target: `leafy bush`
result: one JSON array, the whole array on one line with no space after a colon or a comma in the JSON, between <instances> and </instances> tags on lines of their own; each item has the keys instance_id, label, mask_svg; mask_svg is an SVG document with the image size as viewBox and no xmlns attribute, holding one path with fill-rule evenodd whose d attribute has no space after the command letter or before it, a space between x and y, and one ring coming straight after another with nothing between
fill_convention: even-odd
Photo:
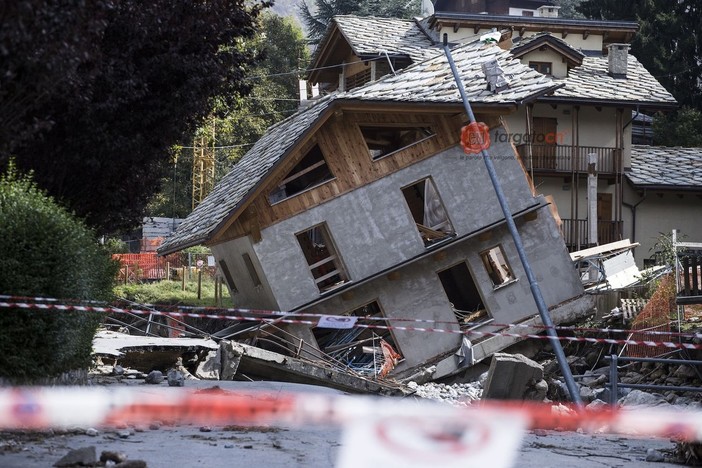
<instances>
[{"instance_id":1,"label":"leafy bush","mask_svg":"<svg viewBox=\"0 0 702 468\"><path fill-rule=\"evenodd\" d=\"M6 174L0 177L0 293L18 296L40 296L69 299L109 299L118 266L98 244L93 233L81 222L37 188L29 176L20 176L11 164ZM103 317L95 313L74 311L10 309L0 309L0 377L14 383L30 383L57 377L68 371L87 368L90 363L93 335Z\"/></svg>"}]
</instances>

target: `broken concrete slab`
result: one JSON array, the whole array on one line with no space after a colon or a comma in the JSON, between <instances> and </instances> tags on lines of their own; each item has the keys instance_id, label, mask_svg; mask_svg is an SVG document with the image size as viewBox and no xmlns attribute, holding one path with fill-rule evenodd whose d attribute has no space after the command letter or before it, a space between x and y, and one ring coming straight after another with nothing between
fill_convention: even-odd
<instances>
[{"instance_id":1,"label":"broken concrete slab","mask_svg":"<svg viewBox=\"0 0 702 468\"><path fill-rule=\"evenodd\" d=\"M503 353L496 353L492 358L482 399L521 400L526 398L534 386L543 380L543 366L519 354L512 355Z\"/></svg>"},{"instance_id":2,"label":"broken concrete slab","mask_svg":"<svg viewBox=\"0 0 702 468\"><path fill-rule=\"evenodd\" d=\"M216 351L209 351L204 360L199 363L195 372L195 377L199 379L210 380L220 380L221 362L219 349Z\"/></svg>"},{"instance_id":3,"label":"broken concrete slab","mask_svg":"<svg viewBox=\"0 0 702 468\"><path fill-rule=\"evenodd\" d=\"M220 345L220 352L222 368L220 375L223 380L231 380L242 374L249 378L319 385L354 393L402 394L410 392L404 387L395 383L372 380L363 376L327 365L321 362L313 362L291 357L245 344L236 342L222 341Z\"/></svg>"},{"instance_id":4,"label":"broken concrete slab","mask_svg":"<svg viewBox=\"0 0 702 468\"><path fill-rule=\"evenodd\" d=\"M123 367L127 367L147 373L155 369L166 371L180 358L187 362L194 357L205 356L209 351L218 349L218 345L214 340L208 339L184 338L167 338L131 335L112 331L102 330L97 332L93 341L93 355L104 358L106 357L113 358Z\"/></svg>"}]
</instances>

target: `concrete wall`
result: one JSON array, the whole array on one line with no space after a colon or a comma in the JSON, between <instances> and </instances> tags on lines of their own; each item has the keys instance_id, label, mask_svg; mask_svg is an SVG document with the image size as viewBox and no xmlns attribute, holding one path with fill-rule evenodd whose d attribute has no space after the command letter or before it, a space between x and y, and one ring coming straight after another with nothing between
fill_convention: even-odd
<instances>
[{"instance_id":1,"label":"concrete wall","mask_svg":"<svg viewBox=\"0 0 702 468\"><path fill-rule=\"evenodd\" d=\"M427 177L432 177L458 237L502 219L502 214L482 160L478 157L467 158L458 146L428 158L379 180L322 204L267 228L262 231L262 241L252 245L275 297L282 310L292 309L320 297L319 293L297 240L295 234L325 222L350 280L358 281L422 253L426 250L402 193L400 189ZM511 145L503 141L490 148L496 169L513 211L519 211L534 203L525 175L515 158Z\"/></svg>"},{"instance_id":2,"label":"concrete wall","mask_svg":"<svg viewBox=\"0 0 702 468\"><path fill-rule=\"evenodd\" d=\"M437 273L461 262L466 262L486 308L496 323L513 323L538 313L532 297L530 287L507 228L503 225L492 230L489 239L474 237L437 253L405 266L392 275L384 275L352 290L351 294L338 295L304 311L304 312L334 314L346 313L377 299L386 318L429 319L444 322L437 327L458 330L458 325ZM559 232L547 209L540 209L535 220L526 222L521 220L517 223L532 269L536 276L547 304L553 306L583 293L582 286L573 268ZM397 330L392 332L404 360L397 368L398 372L424 364L430 359L455 351L461 343L461 335L455 334L403 331ZM517 281L494 289L478 253L497 245L501 245ZM405 321L390 322L399 326L425 326ZM488 325L481 330L495 330ZM475 340L480 334L468 337Z\"/></svg>"},{"instance_id":3,"label":"concrete wall","mask_svg":"<svg viewBox=\"0 0 702 468\"><path fill-rule=\"evenodd\" d=\"M244 237L210 247L217 261L224 260L230 272L236 288L236 292L229 283L227 285L235 307L252 308L271 310L279 310L278 305L265 275L254 251L249 237ZM247 252L262 284L256 287L242 257Z\"/></svg>"},{"instance_id":4,"label":"concrete wall","mask_svg":"<svg viewBox=\"0 0 702 468\"><path fill-rule=\"evenodd\" d=\"M635 227L631 208L625 206L623 210L624 224L624 236L642 244L633 251L637 265L643 268L643 260L653 255L656 249L654 245L662 233L670 237L672 229L678 229L684 237L682 241L695 242L702 242L702 193L684 193L648 191L644 193L635 192L627 182L624 191L624 202L630 205L637 205Z\"/></svg>"}]
</instances>

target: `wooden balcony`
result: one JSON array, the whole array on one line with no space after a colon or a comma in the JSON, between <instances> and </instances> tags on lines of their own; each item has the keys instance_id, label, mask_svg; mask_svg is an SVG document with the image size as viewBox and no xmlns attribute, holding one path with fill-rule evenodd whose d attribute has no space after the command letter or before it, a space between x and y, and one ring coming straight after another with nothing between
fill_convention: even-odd
<instances>
[{"instance_id":1,"label":"wooden balcony","mask_svg":"<svg viewBox=\"0 0 702 468\"><path fill-rule=\"evenodd\" d=\"M578 173L587 173L588 167L588 154L597 154L597 170L600 175L615 174L618 169L621 150L611 147L581 146L577 147L561 145L531 144L533 145L523 144L516 147L527 169L535 172L548 173L570 173L574 171ZM529 158L528 149L531 145L531 159Z\"/></svg>"},{"instance_id":2,"label":"wooden balcony","mask_svg":"<svg viewBox=\"0 0 702 468\"><path fill-rule=\"evenodd\" d=\"M585 248L591 245L589 237L588 221L585 219L562 219L562 223L561 230L567 247L571 250L577 250ZM622 236L623 223L620 221L598 221L598 235L597 244L601 245L621 240Z\"/></svg>"}]
</instances>

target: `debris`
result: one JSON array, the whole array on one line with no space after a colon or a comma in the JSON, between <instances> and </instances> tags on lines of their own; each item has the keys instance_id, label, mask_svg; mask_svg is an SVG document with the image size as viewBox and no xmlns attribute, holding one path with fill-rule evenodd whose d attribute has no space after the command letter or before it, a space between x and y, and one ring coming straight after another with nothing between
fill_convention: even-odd
<instances>
[{"instance_id":1,"label":"debris","mask_svg":"<svg viewBox=\"0 0 702 468\"><path fill-rule=\"evenodd\" d=\"M164 379L162 372L157 370L152 370L147 376L145 380L145 383L150 384L160 384Z\"/></svg>"},{"instance_id":2,"label":"debris","mask_svg":"<svg viewBox=\"0 0 702 468\"><path fill-rule=\"evenodd\" d=\"M119 376L123 375L125 371L123 367L119 365L115 365L112 370L112 375Z\"/></svg>"},{"instance_id":3,"label":"debris","mask_svg":"<svg viewBox=\"0 0 702 468\"><path fill-rule=\"evenodd\" d=\"M129 430L121 430L117 432L118 437L122 439L126 439L130 437L132 434L133 433Z\"/></svg>"},{"instance_id":4,"label":"debris","mask_svg":"<svg viewBox=\"0 0 702 468\"><path fill-rule=\"evenodd\" d=\"M168 385L172 387L180 387L184 386L184 381L185 379L183 373L175 369L171 369L167 375Z\"/></svg>"},{"instance_id":5,"label":"debris","mask_svg":"<svg viewBox=\"0 0 702 468\"><path fill-rule=\"evenodd\" d=\"M230 376L230 380L242 373L251 378L256 377L266 380L284 381L319 385L355 393L370 393L393 394L407 393L407 389L399 384L384 380L372 380L339 365L319 361L313 362L284 355L241 343L224 341L220 342L221 349L222 369L222 379Z\"/></svg>"},{"instance_id":6,"label":"debris","mask_svg":"<svg viewBox=\"0 0 702 468\"><path fill-rule=\"evenodd\" d=\"M664 455L660 452L652 448L647 449L646 459L644 459L648 462L663 462L666 460L665 459Z\"/></svg>"},{"instance_id":7,"label":"debris","mask_svg":"<svg viewBox=\"0 0 702 468\"><path fill-rule=\"evenodd\" d=\"M667 406L669 404L662 395L644 392L640 390L633 390L623 398L618 401L621 406Z\"/></svg>"},{"instance_id":8,"label":"debris","mask_svg":"<svg viewBox=\"0 0 702 468\"><path fill-rule=\"evenodd\" d=\"M512 355L503 353L497 353L493 355L488 374L482 399L495 399L522 400L530 396L535 396L530 391L536 384L543 380L544 370L541 365L519 354ZM541 394L540 390L537 394Z\"/></svg>"},{"instance_id":9,"label":"debris","mask_svg":"<svg viewBox=\"0 0 702 468\"><path fill-rule=\"evenodd\" d=\"M121 452L111 451L103 451L100 456L100 461L104 463L110 461L116 464L121 463L127 460L127 455Z\"/></svg>"},{"instance_id":10,"label":"debris","mask_svg":"<svg viewBox=\"0 0 702 468\"><path fill-rule=\"evenodd\" d=\"M97 462L96 448L92 446L71 450L71 451L55 463L53 466L58 467L89 466L94 466Z\"/></svg>"},{"instance_id":11,"label":"debris","mask_svg":"<svg viewBox=\"0 0 702 468\"><path fill-rule=\"evenodd\" d=\"M99 435L99 431L97 429L93 428L88 428L85 432L85 434L92 437L97 437L95 436Z\"/></svg>"},{"instance_id":12,"label":"debris","mask_svg":"<svg viewBox=\"0 0 702 468\"><path fill-rule=\"evenodd\" d=\"M199 363L196 370L195 375L198 379L215 380L220 380L221 359L218 351L209 351L204 360Z\"/></svg>"},{"instance_id":13,"label":"debris","mask_svg":"<svg viewBox=\"0 0 702 468\"><path fill-rule=\"evenodd\" d=\"M199 428L200 432L212 432L212 428L209 426L203 426Z\"/></svg>"},{"instance_id":14,"label":"debris","mask_svg":"<svg viewBox=\"0 0 702 468\"><path fill-rule=\"evenodd\" d=\"M147 465L145 461L139 460L128 460L115 465L114 466L113 468L147 468Z\"/></svg>"}]
</instances>

